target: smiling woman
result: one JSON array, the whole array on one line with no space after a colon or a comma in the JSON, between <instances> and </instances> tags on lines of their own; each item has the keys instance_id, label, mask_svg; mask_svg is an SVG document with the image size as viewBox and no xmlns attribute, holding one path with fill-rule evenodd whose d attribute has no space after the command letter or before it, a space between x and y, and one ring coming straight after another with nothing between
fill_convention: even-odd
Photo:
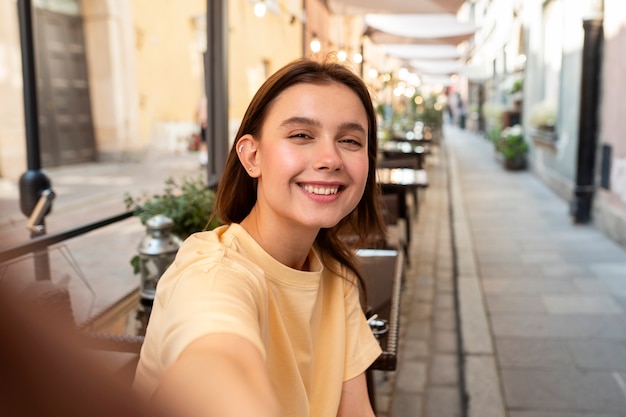
<instances>
[{"instance_id":1,"label":"smiling woman","mask_svg":"<svg viewBox=\"0 0 626 417\"><path fill-rule=\"evenodd\" d=\"M302 59L289 64L270 77L258 91L247 110L231 150L217 195L215 215L226 224L212 231L197 233L186 239L174 262L159 282L135 380L136 387L177 415L340 417L348 415L370 417L374 415L368 399L365 371L382 352L366 321L360 301L360 276L354 251L341 238L343 231L356 232L363 242L370 234L383 234L384 225L377 203L376 168L376 119L367 87L352 71L336 63Z\"/></svg>"}]
</instances>

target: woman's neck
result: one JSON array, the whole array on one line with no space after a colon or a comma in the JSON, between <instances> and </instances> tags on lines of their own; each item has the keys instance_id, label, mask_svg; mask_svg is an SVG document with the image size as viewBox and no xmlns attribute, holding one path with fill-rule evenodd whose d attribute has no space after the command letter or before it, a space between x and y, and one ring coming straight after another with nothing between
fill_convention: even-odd
<instances>
[{"instance_id":1,"label":"woman's neck","mask_svg":"<svg viewBox=\"0 0 626 417\"><path fill-rule=\"evenodd\" d=\"M287 228L268 222L260 222L257 214L253 211L240 224L253 239L269 254L275 259L287 266L294 269L306 271L310 270L309 259L309 254L315 239L316 234L314 235L309 231L305 231L300 233L296 230Z\"/></svg>"}]
</instances>

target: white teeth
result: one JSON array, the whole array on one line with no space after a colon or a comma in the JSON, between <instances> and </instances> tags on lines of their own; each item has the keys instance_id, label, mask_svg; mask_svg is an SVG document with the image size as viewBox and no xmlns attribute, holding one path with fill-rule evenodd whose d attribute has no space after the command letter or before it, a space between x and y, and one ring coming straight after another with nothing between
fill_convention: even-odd
<instances>
[{"instance_id":1,"label":"white teeth","mask_svg":"<svg viewBox=\"0 0 626 417\"><path fill-rule=\"evenodd\" d=\"M303 185L303 189L310 193L321 195L326 195L335 194L338 192L338 188L327 188L315 187L307 185Z\"/></svg>"}]
</instances>

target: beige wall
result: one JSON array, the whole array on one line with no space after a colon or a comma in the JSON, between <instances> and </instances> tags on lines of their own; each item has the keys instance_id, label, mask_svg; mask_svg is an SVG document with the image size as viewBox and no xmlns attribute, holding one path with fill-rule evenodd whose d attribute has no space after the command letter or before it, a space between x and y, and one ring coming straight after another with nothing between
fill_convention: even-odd
<instances>
[{"instance_id":1,"label":"beige wall","mask_svg":"<svg viewBox=\"0 0 626 417\"><path fill-rule=\"evenodd\" d=\"M21 54L19 40L19 31L16 5L14 1L1 1L0 6L0 176L16 181L26 170L26 157L21 70Z\"/></svg>"},{"instance_id":2,"label":"beige wall","mask_svg":"<svg viewBox=\"0 0 626 417\"><path fill-rule=\"evenodd\" d=\"M229 140L233 140L233 136L253 95L265 78L290 61L302 56L302 25L301 14L302 6L293 1L280 0L278 11L269 9L264 17L260 18L254 15L253 10L254 4L247 0L229 0L229 7L229 111L229 116L231 124L231 133ZM290 23L292 13L298 13L293 23Z\"/></svg>"},{"instance_id":3,"label":"beige wall","mask_svg":"<svg viewBox=\"0 0 626 417\"><path fill-rule=\"evenodd\" d=\"M197 106L202 95L203 85L203 73L202 54L196 41L195 32L195 17L205 15L206 1L202 0L131 0L132 26L134 41L138 102L138 118L140 143L169 148L184 148L184 141L195 123Z\"/></svg>"},{"instance_id":4,"label":"beige wall","mask_svg":"<svg viewBox=\"0 0 626 417\"><path fill-rule=\"evenodd\" d=\"M100 159L117 158L122 154L138 151L142 147L138 137L137 120L137 98L134 69L133 42L128 3L124 0L82 0L81 4L88 65L91 102L96 148Z\"/></svg>"}]
</instances>

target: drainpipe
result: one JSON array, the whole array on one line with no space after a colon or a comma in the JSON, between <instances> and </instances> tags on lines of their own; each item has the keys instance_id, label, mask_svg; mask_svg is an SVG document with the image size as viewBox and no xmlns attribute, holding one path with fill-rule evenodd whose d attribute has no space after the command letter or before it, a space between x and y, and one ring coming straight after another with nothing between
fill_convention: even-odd
<instances>
[{"instance_id":1,"label":"drainpipe","mask_svg":"<svg viewBox=\"0 0 626 417\"><path fill-rule=\"evenodd\" d=\"M573 223L588 223L591 219L592 203L594 191L595 165L598 128L598 106L600 69L603 41L603 0L592 0L588 2L589 8L583 19L584 36L581 87L581 97L579 115L579 126L576 177L576 181L573 198L570 204L570 212Z\"/></svg>"},{"instance_id":2,"label":"drainpipe","mask_svg":"<svg viewBox=\"0 0 626 417\"><path fill-rule=\"evenodd\" d=\"M227 0L207 0L206 14L207 38L207 49L204 62L205 66L205 92L207 100L207 123L206 138L208 150L207 179L209 188L215 189L221 178L229 151L228 110L228 52L227 35L228 19Z\"/></svg>"}]
</instances>

